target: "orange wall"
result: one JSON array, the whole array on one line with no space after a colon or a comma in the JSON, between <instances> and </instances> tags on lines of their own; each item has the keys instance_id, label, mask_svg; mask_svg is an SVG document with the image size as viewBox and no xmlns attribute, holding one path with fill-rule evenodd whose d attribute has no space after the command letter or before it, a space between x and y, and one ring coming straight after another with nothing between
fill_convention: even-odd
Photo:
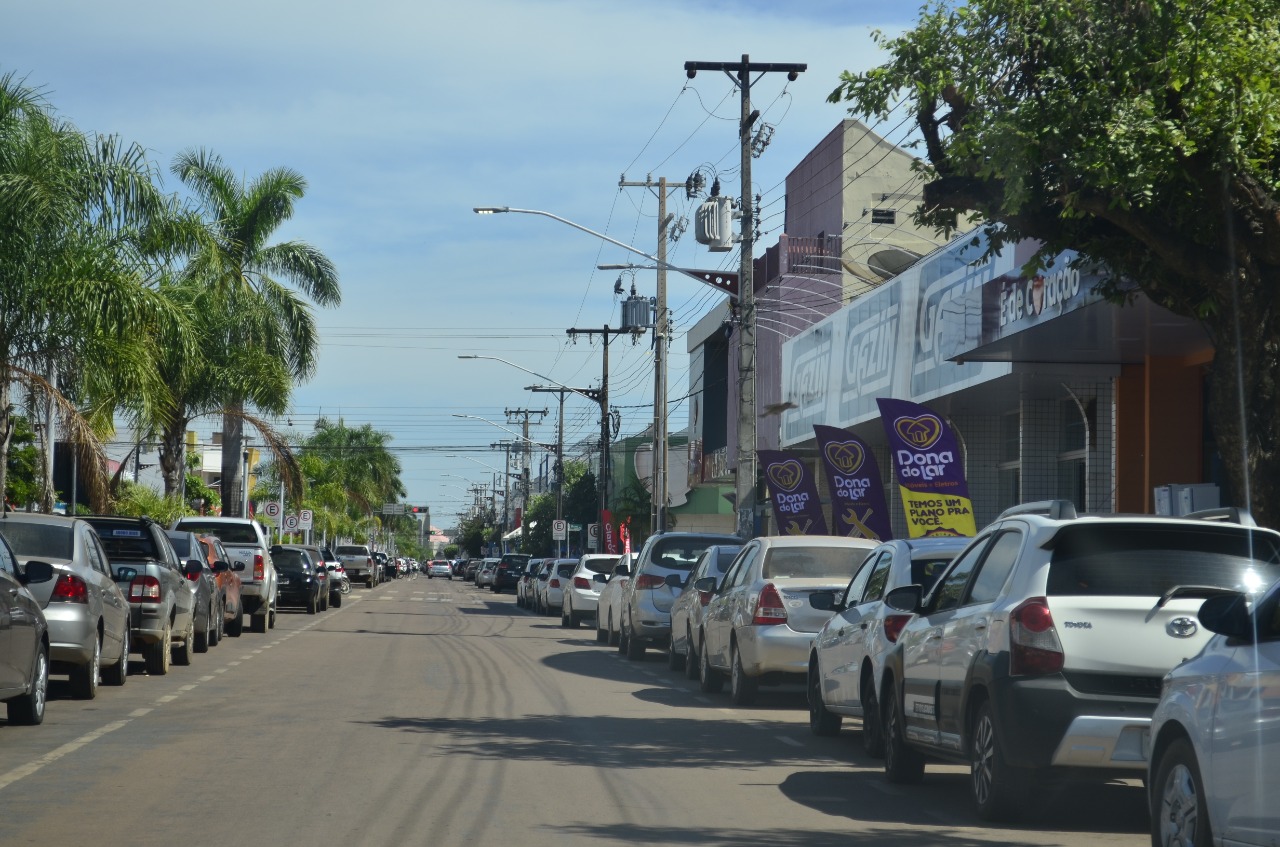
<instances>
[{"instance_id":1,"label":"orange wall","mask_svg":"<svg viewBox=\"0 0 1280 847\"><path fill-rule=\"evenodd\" d=\"M1154 509L1152 488L1173 483L1194 483L1202 481L1203 412L1202 365L1182 358L1148 357L1144 365L1126 365L1117 381L1116 447L1117 451L1116 484L1116 512L1151 513Z\"/></svg>"}]
</instances>

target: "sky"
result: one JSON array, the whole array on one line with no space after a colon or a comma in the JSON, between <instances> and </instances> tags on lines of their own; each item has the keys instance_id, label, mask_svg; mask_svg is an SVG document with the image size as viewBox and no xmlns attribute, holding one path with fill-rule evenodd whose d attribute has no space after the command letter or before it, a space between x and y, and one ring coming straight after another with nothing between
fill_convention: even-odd
<instances>
[{"instance_id":1,"label":"sky","mask_svg":"<svg viewBox=\"0 0 1280 847\"><path fill-rule=\"evenodd\" d=\"M808 63L796 82L777 72L753 79L753 105L774 129L771 143L752 164L754 192L762 195L760 253L782 234L785 176L847 113L826 100L844 70L863 71L880 61L872 32L894 33L913 24L916 7L884 0L471 0L449 3L433 0L258 0L251 2L0 0L0 74L13 73L43 93L60 116L87 132L114 134L147 147L169 190L183 191L168 169L177 153L204 147L249 179L272 167L291 167L306 177L309 190L277 237L306 241L324 251L339 268L342 306L316 310L321 352L315 378L296 387L281 428L305 434L321 415L390 432L410 503L431 506L433 523L446 525L505 459L489 445L511 438L505 409L549 409L531 439L555 441L556 396L524 391L539 380L515 365L572 387L599 387L601 344L568 341L566 328L619 325L618 271L597 271L596 264L644 261L618 247L546 217L522 214L475 216L475 205L544 210L650 253L656 252L656 197L644 188L619 188L619 179L682 181L696 170L722 179L725 195L739 194L738 94L724 73L703 71L690 81L682 68L687 60ZM650 343L619 340L610 347L610 394L626 435L641 431L652 419L653 370ZM674 324L669 383L671 432L684 428L688 375L685 334L720 296L688 277L670 276L668 298ZM669 249L669 262L686 267L737 269L737 253L710 253L693 239L693 202L678 191L668 206L689 228ZM566 443L592 438L598 431L598 407L572 394L566 402ZM653 271L624 272L624 288L654 294ZM511 363L456 358L468 354L498 357Z\"/></svg>"}]
</instances>

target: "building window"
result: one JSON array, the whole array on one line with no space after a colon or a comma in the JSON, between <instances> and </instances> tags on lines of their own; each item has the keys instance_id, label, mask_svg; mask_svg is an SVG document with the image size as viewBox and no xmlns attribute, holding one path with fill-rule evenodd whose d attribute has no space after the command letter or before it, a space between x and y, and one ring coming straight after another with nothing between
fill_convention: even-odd
<instances>
[{"instance_id":1,"label":"building window","mask_svg":"<svg viewBox=\"0 0 1280 847\"><path fill-rule=\"evenodd\" d=\"M871 214L872 224L889 224L891 225L896 223L896 210L892 209L872 209Z\"/></svg>"}]
</instances>

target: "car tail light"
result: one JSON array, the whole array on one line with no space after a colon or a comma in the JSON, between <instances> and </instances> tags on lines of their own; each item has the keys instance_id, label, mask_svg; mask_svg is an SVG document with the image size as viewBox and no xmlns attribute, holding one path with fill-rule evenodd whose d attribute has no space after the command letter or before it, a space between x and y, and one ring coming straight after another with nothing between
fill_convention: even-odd
<instances>
[{"instance_id":1,"label":"car tail light","mask_svg":"<svg viewBox=\"0 0 1280 847\"><path fill-rule=\"evenodd\" d=\"M1064 653L1045 597L1027 599L1010 614L1010 674L1016 676L1049 674L1059 672L1064 664Z\"/></svg>"},{"instance_id":2,"label":"car tail light","mask_svg":"<svg viewBox=\"0 0 1280 847\"><path fill-rule=\"evenodd\" d=\"M912 619L913 615L907 614L892 614L886 616L883 622L883 630L886 638L892 643L896 643L907 623Z\"/></svg>"},{"instance_id":3,"label":"car tail light","mask_svg":"<svg viewBox=\"0 0 1280 847\"><path fill-rule=\"evenodd\" d=\"M367 557L366 564L367 568L372 568L373 566L373 561L371 557Z\"/></svg>"},{"instance_id":4,"label":"car tail light","mask_svg":"<svg viewBox=\"0 0 1280 847\"><path fill-rule=\"evenodd\" d=\"M59 578L54 587L50 598L50 602L56 601L87 604L88 600L87 585L83 580L73 574L64 574Z\"/></svg>"},{"instance_id":5,"label":"car tail light","mask_svg":"<svg viewBox=\"0 0 1280 847\"><path fill-rule=\"evenodd\" d=\"M189 581L195 582L199 580L202 574L198 572L186 576Z\"/></svg>"},{"instance_id":6,"label":"car tail light","mask_svg":"<svg viewBox=\"0 0 1280 847\"><path fill-rule=\"evenodd\" d=\"M560 588L560 580L557 578L552 578L549 583L549 587L554 588Z\"/></svg>"},{"instance_id":7,"label":"car tail light","mask_svg":"<svg viewBox=\"0 0 1280 847\"><path fill-rule=\"evenodd\" d=\"M133 579L130 585L129 598L130 602L159 602L161 595L161 587L158 579L150 576L138 576Z\"/></svg>"},{"instance_id":8,"label":"car tail light","mask_svg":"<svg viewBox=\"0 0 1280 847\"><path fill-rule=\"evenodd\" d=\"M664 585L665 581L664 577L652 574L644 574L637 577L636 582L636 590L656 589Z\"/></svg>"},{"instance_id":9,"label":"car tail light","mask_svg":"<svg viewBox=\"0 0 1280 847\"><path fill-rule=\"evenodd\" d=\"M787 618L786 610L779 592L772 583L767 583L758 596L752 622L756 625L772 625L786 622Z\"/></svg>"},{"instance_id":10,"label":"car tail light","mask_svg":"<svg viewBox=\"0 0 1280 847\"><path fill-rule=\"evenodd\" d=\"M578 576L573 579L574 588L589 590L591 587L591 582L584 577Z\"/></svg>"},{"instance_id":11,"label":"car tail light","mask_svg":"<svg viewBox=\"0 0 1280 847\"><path fill-rule=\"evenodd\" d=\"M265 561L262 554L255 554L254 557L253 568L254 580L260 581L265 579Z\"/></svg>"}]
</instances>

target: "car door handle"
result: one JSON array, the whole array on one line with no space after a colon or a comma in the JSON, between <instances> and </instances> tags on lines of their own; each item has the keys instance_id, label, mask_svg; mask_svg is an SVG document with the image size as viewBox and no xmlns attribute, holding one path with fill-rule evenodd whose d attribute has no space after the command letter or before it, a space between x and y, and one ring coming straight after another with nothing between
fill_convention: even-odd
<instances>
[{"instance_id":1,"label":"car door handle","mask_svg":"<svg viewBox=\"0 0 1280 847\"><path fill-rule=\"evenodd\" d=\"M842 628L838 630L837 635L839 637L845 636L848 630L847 628Z\"/></svg>"}]
</instances>

